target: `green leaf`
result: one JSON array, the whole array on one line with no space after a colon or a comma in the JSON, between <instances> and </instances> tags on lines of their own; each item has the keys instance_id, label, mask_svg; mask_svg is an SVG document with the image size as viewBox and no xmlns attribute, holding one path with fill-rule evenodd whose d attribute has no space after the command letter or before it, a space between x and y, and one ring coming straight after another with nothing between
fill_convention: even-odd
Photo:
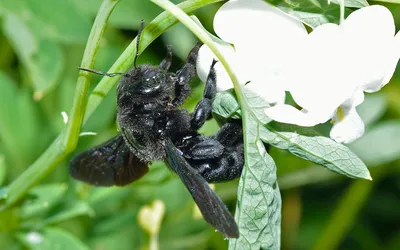
<instances>
[{"instance_id":1,"label":"green leaf","mask_svg":"<svg viewBox=\"0 0 400 250\"><path fill-rule=\"evenodd\" d=\"M261 124L266 124L268 123L272 120L267 116L266 115L264 110L269 107L268 103L261 97L257 94L244 88L243 89L243 90L246 101L249 105L249 107L246 107L251 109L251 113L253 114L255 119Z\"/></svg>"},{"instance_id":2,"label":"green leaf","mask_svg":"<svg viewBox=\"0 0 400 250\"><path fill-rule=\"evenodd\" d=\"M30 217L38 216L48 211L52 207L61 201L67 189L67 185L63 183L57 183L55 184L49 184L37 186L32 189L29 194L33 199L28 200L21 206L19 210L19 214L20 218L25 219L32 218Z\"/></svg>"},{"instance_id":3,"label":"green leaf","mask_svg":"<svg viewBox=\"0 0 400 250\"><path fill-rule=\"evenodd\" d=\"M364 7L369 6L368 2L365 0L347 0L345 1L344 2L346 7L355 8L360 8ZM331 0L331 3L339 4L338 0Z\"/></svg>"},{"instance_id":4,"label":"green leaf","mask_svg":"<svg viewBox=\"0 0 400 250\"><path fill-rule=\"evenodd\" d=\"M240 235L239 239L231 239L229 245L229 249L280 249L280 242L281 204L281 198L276 175L276 167L274 161L268 154L258 134L258 127L271 121L265 114L263 110L269 106L264 100L256 94L243 88L245 98L250 112L246 110L243 119L245 145L245 164L239 184L238 189L238 200L236 208L235 219L238 223ZM225 119L230 118L240 118L242 113L233 90L229 90L221 93L218 93L213 102L213 113Z\"/></svg>"},{"instance_id":5,"label":"green leaf","mask_svg":"<svg viewBox=\"0 0 400 250\"><path fill-rule=\"evenodd\" d=\"M54 227L49 227L51 228L47 228L41 232L34 232L22 233L17 236L21 241L23 243L30 249L35 250L55 250L53 249L62 250L89 250L89 248L80 241L77 237L70 233L62 229Z\"/></svg>"},{"instance_id":6,"label":"green leaf","mask_svg":"<svg viewBox=\"0 0 400 250\"><path fill-rule=\"evenodd\" d=\"M85 43L91 28L91 23L89 18L81 12L69 1L64 1L42 0L39 2L35 0L20 0L16 1L12 0L2 0L0 3L0 12L8 13L16 15L31 32L44 40L48 39L70 43ZM21 40L25 45L29 45L27 41Z\"/></svg>"},{"instance_id":7,"label":"green leaf","mask_svg":"<svg viewBox=\"0 0 400 250\"><path fill-rule=\"evenodd\" d=\"M280 9L284 12L297 19L301 21L307 25L313 28L325 23L339 23L339 14L340 12L339 5L333 3L329 4L327 0L307 0L295 1L273 0L264 0L274 6L278 7ZM359 8L361 7L368 6L368 3L364 0L353 0L347 1L345 1L345 6L350 7L355 7ZM346 9L346 15L352 12L348 9Z\"/></svg>"},{"instance_id":8,"label":"green leaf","mask_svg":"<svg viewBox=\"0 0 400 250\"><path fill-rule=\"evenodd\" d=\"M222 92L218 92L215 97L212 104L213 117L215 118L215 115L225 119L231 118L236 119L240 119L241 117L240 107L233 89Z\"/></svg>"},{"instance_id":9,"label":"green leaf","mask_svg":"<svg viewBox=\"0 0 400 250\"><path fill-rule=\"evenodd\" d=\"M251 114L247 114L244 119L245 147L245 164L239 184L238 189L238 200L236 208L235 219L238 223L240 234L240 238L230 240L228 249L280 249L280 234L281 212L281 198L276 175L276 167L274 161L268 154L257 132L260 125L255 117Z\"/></svg>"},{"instance_id":10,"label":"green leaf","mask_svg":"<svg viewBox=\"0 0 400 250\"><path fill-rule=\"evenodd\" d=\"M1 116L0 123L0 138L4 147L7 163L12 164L14 167L9 169L8 174L9 178L13 177L25 168L26 165L31 162L42 149L43 143L46 143L46 136L37 137L37 135L46 128L46 124L43 124L38 118L39 115L37 106L32 99L31 93L25 89L17 89L17 84L10 79L6 74L0 71L0 112ZM24 154L24 158L20 156Z\"/></svg>"},{"instance_id":11,"label":"green leaf","mask_svg":"<svg viewBox=\"0 0 400 250\"><path fill-rule=\"evenodd\" d=\"M212 105L213 113L219 117L226 119L230 118L235 119L241 119L241 113L239 104L237 98L233 89L231 89L226 91L217 93L216 97L215 97ZM244 94L248 102L251 103L252 112L261 124L266 124L272 120L266 116L264 110L269 107L266 101L255 93L244 88Z\"/></svg>"},{"instance_id":12,"label":"green leaf","mask_svg":"<svg viewBox=\"0 0 400 250\"><path fill-rule=\"evenodd\" d=\"M400 158L400 121L386 121L374 126L371 130L366 132L364 136L352 143L349 147L358 155L363 159L368 166L375 166L380 165L396 160Z\"/></svg>"},{"instance_id":13,"label":"green leaf","mask_svg":"<svg viewBox=\"0 0 400 250\"><path fill-rule=\"evenodd\" d=\"M238 200L236 208L235 219L238 223L240 235L239 239L231 239L229 245L229 249L280 249L280 243L281 203L281 198L276 175L276 167L274 161L268 154L262 141L258 133L258 128L271 121L265 114L263 110L269 106L263 98L259 97L257 94L242 88L246 102L245 113L242 117L242 113L234 91L230 90L217 94L213 102L213 113L225 119L229 118L243 118L243 126L245 154L245 164L239 184L238 189Z\"/></svg>"},{"instance_id":14,"label":"green leaf","mask_svg":"<svg viewBox=\"0 0 400 250\"><path fill-rule=\"evenodd\" d=\"M372 179L367 168L363 162L347 147L328 138L323 136L307 136L299 134L299 131L291 132L280 132L269 126L268 127L259 127L259 135L263 141L278 148L287 150L291 153L299 157L323 166L330 170L343 175L354 178Z\"/></svg>"},{"instance_id":15,"label":"green leaf","mask_svg":"<svg viewBox=\"0 0 400 250\"><path fill-rule=\"evenodd\" d=\"M3 28L5 36L8 38L11 44L25 68L36 92L35 97L38 100L57 83L57 79L61 73L63 62L63 56L60 49L57 44L51 41L37 37L35 33L28 29L28 28L16 14L6 13L3 17Z\"/></svg>"}]
</instances>

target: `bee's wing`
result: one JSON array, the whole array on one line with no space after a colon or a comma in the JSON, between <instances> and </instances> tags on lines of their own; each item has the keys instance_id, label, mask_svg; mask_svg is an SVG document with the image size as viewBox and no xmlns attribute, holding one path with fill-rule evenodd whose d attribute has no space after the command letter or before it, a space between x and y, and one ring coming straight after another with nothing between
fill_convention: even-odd
<instances>
[{"instance_id":1,"label":"bee's wing","mask_svg":"<svg viewBox=\"0 0 400 250\"><path fill-rule=\"evenodd\" d=\"M170 139L167 138L165 147L167 163L174 172L178 174L184 184L191 194L194 200L198 206L206 221L210 224L217 230L227 237L230 238L239 238L239 232L238 227L233 217L228 210L223 202L210 187L203 177L196 172L189 164L182 155L181 153L175 146Z\"/></svg>"},{"instance_id":2,"label":"bee's wing","mask_svg":"<svg viewBox=\"0 0 400 250\"><path fill-rule=\"evenodd\" d=\"M121 186L126 185L140 178L149 171L147 164L142 162L134 155L131 152L125 143L121 135L119 135L94 148L88 150L79 154L72 159L69 166L69 170L72 177L90 184L100 186L109 186L114 185Z\"/></svg>"}]
</instances>

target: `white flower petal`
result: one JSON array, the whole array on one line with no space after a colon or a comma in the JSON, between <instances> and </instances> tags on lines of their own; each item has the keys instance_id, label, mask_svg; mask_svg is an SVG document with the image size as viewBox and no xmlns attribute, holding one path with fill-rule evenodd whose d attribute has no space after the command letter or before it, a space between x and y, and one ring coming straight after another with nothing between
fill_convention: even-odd
<instances>
[{"instance_id":1,"label":"white flower petal","mask_svg":"<svg viewBox=\"0 0 400 250\"><path fill-rule=\"evenodd\" d=\"M362 8L355 11L348 16L342 25L345 31L349 35L362 39L369 38L375 41L385 39L394 36L395 30L394 22L393 17L391 13L386 7L379 5L374 5Z\"/></svg>"},{"instance_id":2,"label":"white flower petal","mask_svg":"<svg viewBox=\"0 0 400 250\"><path fill-rule=\"evenodd\" d=\"M355 109L353 109L340 121L335 122L330 132L330 137L336 141L340 143L350 143L362 136L364 133L365 127L364 129L364 124L362 120Z\"/></svg>"},{"instance_id":3,"label":"white flower petal","mask_svg":"<svg viewBox=\"0 0 400 250\"><path fill-rule=\"evenodd\" d=\"M363 88L366 92L373 92L377 91L388 82L392 75L399 57L392 52L396 50L396 45L393 38L395 30L393 17L390 11L382 6L376 5L360 9L352 13L345 21L342 25L346 38L346 44L351 50L351 58L353 58L353 75L358 76L356 80L357 84Z\"/></svg>"},{"instance_id":4,"label":"white flower petal","mask_svg":"<svg viewBox=\"0 0 400 250\"><path fill-rule=\"evenodd\" d=\"M269 5L261 0L234 0L226 3L219 9L214 19L214 28L217 34L225 41L233 43L235 49L229 48L233 53L229 53L222 52L226 55L231 54L233 57L227 58L242 84L249 82L248 88L256 92L270 103L283 103L285 95L284 90L284 83L291 80L290 67L298 66L298 60L293 60L294 55L299 50L292 44L294 40L298 45L307 35L306 30L302 23L288 16L276 8ZM199 53L198 73L201 80L205 81L211 62L211 51L206 51L203 45ZM217 85L219 91L233 87L222 65L216 65L217 77Z\"/></svg>"},{"instance_id":5,"label":"white flower petal","mask_svg":"<svg viewBox=\"0 0 400 250\"><path fill-rule=\"evenodd\" d=\"M344 114L347 115L350 111L351 110L355 108L364 101L364 93L362 89L361 88L357 88L355 92L353 93L352 97L343 102L340 107L342 108Z\"/></svg>"},{"instance_id":6,"label":"white flower petal","mask_svg":"<svg viewBox=\"0 0 400 250\"><path fill-rule=\"evenodd\" d=\"M275 7L271 6L262 0L231 0L226 3L219 9L214 18L214 29L218 36L224 40L235 44L236 47L239 44L247 45L249 40L263 42L267 42L264 46L268 47L270 42L275 43L275 41L283 41L289 38L307 34L306 30L302 23L288 16ZM288 41L292 42L296 40L289 39Z\"/></svg>"},{"instance_id":7,"label":"white flower petal","mask_svg":"<svg viewBox=\"0 0 400 250\"><path fill-rule=\"evenodd\" d=\"M282 104L285 102L285 98L286 94L283 88L279 88L279 84L268 84L268 80L264 78L260 78L256 79L253 78L251 82L246 85L246 88L259 95L260 96L270 104Z\"/></svg>"},{"instance_id":8,"label":"white flower petal","mask_svg":"<svg viewBox=\"0 0 400 250\"><path fill-rule=\"evenodd\" d=\"M283 123L294 124L307 127L316 125L325 121L330 118L323 118L319 115L312 114L304 110L302 111L299 110L290 105L284 104L276 105L272 107L268 108L264 110L266 115L273 120Z\"/></svg>"},{"instance_id":9,"label":"white flower petal","mask_svg":"<svg viewBox=\"0 0 400 250\"><path fill-rule=\"evenodd\" d=\"M288 82L287 89L291 94L296 103L303 108L314 114L318 114L329 119L329 115L333 113L345 100L351 97L356 87L355 83L351 77L350 62L344 61L343 51L341 50L344 41L342 29L338 25L332 24L326 24L318 27L309 35L306 50L308 53L303 56L303 66L300 66L296 72L292 74L295 81Z\"/></svg>"},{"instance_id":10,"label":"white flower petal","mask_svg":"<svg viewBox=\"0 0 400 250\"><path fill-rule=\"evenodd\" d=\"M389 82L393 75L399 60L400 56L400 32L398 32L394 38L391 52L391 57L388 61L388 64L385 76L383 77L380 88L374 91L377 91L384 86ZM364 90L367 92L371 92L372 91Z\"/></svg>"},{"instance_id":11,"label":"white flower petal","mask_svg":"<svg viewBox=\"0 0 400 250\"><path fill-rule=\"evenodd\" d=\"M213 59L217 59L213 52L209 49L207 45L202 45L199 51L196 68L197 70L197 74L201 80L201 81L205 83L209 72L211 64ZM228 74L223 66L220 62L217 62L215 66L216 73L217 77L217 91L223 91L234 87ZM235 57L235 52L232 46L228 46L215 43L215 44L224 56L234 68L236 60Z\"/></svg>"}]
</instances>

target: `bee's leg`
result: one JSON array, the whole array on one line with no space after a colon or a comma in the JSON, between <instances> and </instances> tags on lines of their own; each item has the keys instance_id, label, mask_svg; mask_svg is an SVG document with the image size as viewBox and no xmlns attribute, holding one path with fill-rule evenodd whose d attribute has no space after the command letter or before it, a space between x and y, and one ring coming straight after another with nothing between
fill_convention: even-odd
<instances>
[{"instance_id":1,"label":"bee's leg","mask_svg":"<svg viewBox=\"0 0 400 250\"><path fill-rule=\"evenodd\" d=\"M173 106L178 106L182 104L188 96L190 92L189 82L196 74L196 65L200 43L199 43L190 51L185 64L183 66L176 74L177 80L175 86L175 98L172 102Z\"/></svg>"},{"instance_id":2,"label":"bee's leg","mask_svg":"<svg viewBox=\"0 0 400 250\"><path fill-rule=\"evenodd\" d=\"M168 71L171 65L172 61L172 48L169 44L167 47L167 54L166 58L161 61L160 66L159 64L160 69L167 71Z\"/></svg>"},{"instance_id":3,"label":"bee's leg","mask_svg":"<svg viewBox=\"0 0 400 250\"><path fill-rule=\"evenodd\" d=\"M211 114L212 106L211 106L213 98L215 97L216 93L216 74L215 69L214 67L217 61L213 59L210 69L206 82L205 87L203 94L203 99L198 102L192 115L192 119L191 123L192 129L197 130L205 123L205 121L212 118Z\"/></svg>"},{"instance_id":4,"label":"bee's leg","mask_svg":"<svg viewBox=\"0 0 400 250\"><path fill-rule=\"evenodd\" d=\"M198 171L203 177L206 181L211 183L231 180L240 177L244 164L244 153L243 138L242 127L240 121L238 122L233 122L224 124L214 137L214 139L221 143L224 147L224 151L222 155L215 159L211 159L207 162L200 163L198 166Z\"/></svg>"},{"instance_id":5,"label":"bee's leg","mask_svg":"<svg viewBox=\"0 0 400 250\"><path fill-rule=\"evenodd\" d=\"M231 122L223 125L218 132L214 136L208 137L201 135L194 136L189 139L186 139L186 145L181 148L186 158L197 160L202 160L215 158L221 156L226 150L224 149L235 147L242 142L243 138L242 132L242 128L240 123Z\"/></svg>"},{"instance_id":6,"label":"bee's leg","mask_svg":"<svg viewBox=\"0 0 400 250\"><path fill-rule=\"evenodd\" d=\"M195 168L198 172L206 181L211 183L231 180L240 176L244 165L244 152L242 130L240 123L228 123L223 125L218 133L212 137L207 137L201 136L193 137L188 145L182 148L180 148L184 156L193 168Z\"/></svg>"},{"instance_id":7,"label":"bee's leg","mask_svg":"<svg viewBox=\"0 0 400 250\"><path fill-rule=\"evenodd\" d=\"M213 138L203 136L199 135L198 137L192 138L190 143L183 148L182 149L184 156L187 159L198 160L204 160L213 159L218 157L222 155L224 151L224 147L220 142Z\"/></svg>"},{"instance_id":8,"label":"bee's leg","mask_svg":"<svg viewBox=\"0 0 400 250\"><path fill-rule=\"evenodd\" d=\"M242 129L241 120L237 120L237 122L231 122L224 124L216 134L214 137L217 140L225 147L229 147L237 145L239 143L243 143L243 134Z\"/></svg>"},{"instance_id":9,"label":"bee's leg","mask_svg":"<svg viewBox=\"0 0 400 250\"><path fill-rule=\"evenodd\" d=\"M236 147L232 147L224 148L223 154L217 157L201 160L187 159L191 166L196 169L201 176L208 182L211 183L227 181L235 179L240 177L244 164L244 150L243 143L237 143Z\"/></svg>"},{"instance_id":10,"label":"bee's leg","mask_svg":"<svg viewBox=\"0 0 400 250\"><path fill-rule=\"evenodd\" d=\"M244 161L243 144L238 144L236 148L227 149L222 156L217 159L219 160L213 160L209 162L199 166L198 171L206 181L210 183L221 182L232 180L237 178L241 175L244 165Z\"/></svg>"}]
</instances>

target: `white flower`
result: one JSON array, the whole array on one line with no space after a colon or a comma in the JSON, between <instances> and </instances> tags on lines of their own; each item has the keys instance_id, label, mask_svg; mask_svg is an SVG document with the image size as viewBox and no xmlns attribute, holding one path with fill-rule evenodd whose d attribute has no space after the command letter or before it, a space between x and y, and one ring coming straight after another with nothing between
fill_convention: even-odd
<instances>
[{"instance_id":1,"label":"white flower","mask_svg":"<svg viewBox=\"0 0 400 250\"><path fill-rule=\"evenodd\" d=\"M242 84L250 82L246 87L260 95L273 106L265 110L266 114L275 121L303 126L312 126L332 120L334 124L330 133L331 138L339 142L350 143L364 134L364 124L355 109L364 100L364 92L376 92L390 81L400 56L400 35L395 35L393 15L385 7L376 5L363 8L353 12L339 25L330 23L319 26L308 35L302 24L261 0L230 0L219 9L214 19L214 29L218 36L224 40L216 44L230 63ZM197 66L199 78L205 81L214 55L207 46L202 46L199 53L199 60ZM222 65L216 64L218 90L225 90L232 87L231 81ZM285 91L289 92L300 109L284 103ZM230 43L233 46L227 46L223 41Z\"/></svg>"},{"instance_id":2,"label":"white flower","mask_svg":"<svg viewBox=\"0 0 400 250\"><path fill-rule=\"evenodd\" d=\"M229 61L242 84L249 82L246 87L263 97L270 103L283 103L285 98L285 83L292 80L289 70L290 67L297 66L290 63L295 61L291 60L292 56L297 52L296 42L306 37L307 33L302 23L286 15L276 8L269 5L262 0L231 0L223 5L218 11L214 18L214 29L217 35L225 42L216 43L220 50ZM205 81L210 68L212 60L215 56L208 47L204 45L200 48L197 68L198 74L201 80ZM221 64L217 63L215 67L217 74L217 87L219 91L225 90L233 87L231 80ZM228 43L232 44L232 46L226 44Z\"/></svg>"},{"instance_id":3,"label":"white flower","mask_svg":"<svg viewBox=\"0 0 400 250\"><path fill-rule=\"evenodd\" d=\"M286 83L286 90L290 92L294 100L303 110L299 110L292 106L284 104L279 104L266 110L266 114L272 119L280 122L296 124L303 126L311 126L325 122L333 117L334 124L330 134L331 138L339 142L348 143L353 141L364 133L364 125L355 108L364 100L364 92L376 92L386 85L392 76L400 56L400 36L395 34L394 20L389 10L382 6L375 5L363 8L352 13L341 25L331 24L325 24L318 27L309 34L303 45L306 52L303 58L299 58L305 67L300 67L292 73L296 76L296 81Z\"/></svg>"}]
</instances>

